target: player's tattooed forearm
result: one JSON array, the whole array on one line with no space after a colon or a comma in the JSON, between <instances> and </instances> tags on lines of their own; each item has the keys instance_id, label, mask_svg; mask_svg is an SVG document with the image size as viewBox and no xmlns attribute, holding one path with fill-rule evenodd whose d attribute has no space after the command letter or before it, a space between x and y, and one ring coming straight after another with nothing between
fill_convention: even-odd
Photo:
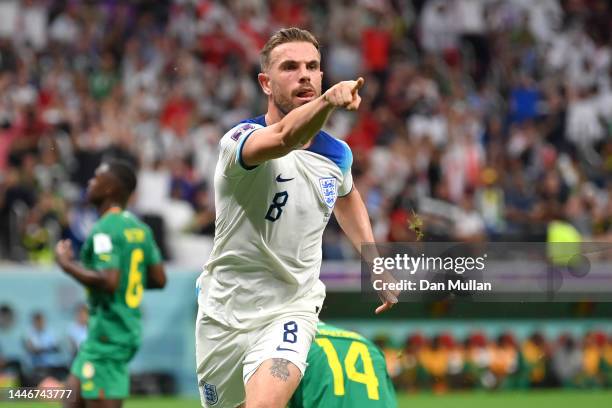
<instances>
[{"instance_id":1,"label":"player's tattooed forearm","mask_svg":"<svg viewBox=\"0 0 612 408\"><path fill-rule=\"evenodd\" d=\"M289 379L290 373L288 367L289 361L285 359L279 358L274 358L271 368L270 367L270 372L272 376L285 382Z\"/></svg>"}]
</instances>

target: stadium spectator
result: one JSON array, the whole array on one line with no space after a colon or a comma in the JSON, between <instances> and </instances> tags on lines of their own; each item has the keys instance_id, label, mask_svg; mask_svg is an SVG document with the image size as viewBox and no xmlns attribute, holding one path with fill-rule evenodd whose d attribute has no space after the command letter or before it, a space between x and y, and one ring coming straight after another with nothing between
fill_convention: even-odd
<instances>
[{"instance_id":1,"label":"stadium spectator","mask_svg":"<svg viewBox=\"0 0 612 408\"><path fill-rule=\"evenodd\" d=\"M494 380L491 384L491 388L499 388L503 389L512 388L514 384L512 384L513 376L518 370L519 360L519 354L513 338L510 333L503 333L498 338L496 342L491 344L490 349L490 359L489 368Z\"/></svg>"},{"instance_id":2,"label":"stadium spectator","mask_svg":"<svg viewBox=\"0 0 612 408\"><path fill-rule=\"evenodd\" d=\"M578 383L581 388L593 388L601 386L601 377L600 373L601 363L601 353L603 344L597 344L602 341L598 341L599 334L596 332L590 332L585 335L582 350L582 371ZM605 337L602 338L605 342Z\"/></svg>"},{"instance_id":3,"label":"stadium spectator","mask_svg":"<svg viewBox=\"0 0 612 408\"><path fill-rule=\"evenodd\" d=\"M578 387L579 376L582 370L583 360L583 353L580 346L572 336L568 334L565 334L559 337L557 347L552 359L552 369L558 380L564 387L573 388Z\"/></svg>"},{"instance_id":4,"label":"stadium spectator","mask_svg":"<svg viewBox=\"0 0 612 408\"><path fill-rule=\"evenodd\" d=\"M487 346L487 338L481 333L473 333L465 339L464 344L465 359L464 372L464 383L467 388L481 388L487 386L486 377L487 370L491 361L491 355L490 350Z\"/></svg>"},{"instance_id":5,"label":"stadium spectator","mask_svg":"<svg viewBox=\"0 0 612 408\"><path fill-rule=\"evenodd\" d=\"M6 387L13 386L18 386L24 383L24 374L20 357L19 335L16 328L16 320L15 313L12 307L7 304L2 304L0 307L0 383L4 383Z\"/></svg>"},{"instance_id":6,"label":"stadium spectator","mask_svg":"<svg viewBox=\"0 0 612 408\"><path fill-rule=\"evenodd\" d=\"M87 331L87 326L89 315L88 309L85 304L81 304L76 308L75 319L70 325L68 329L68 339L71 353L71 357L75 357L81 344L87 337L88 329Z\"/></svg>"},{"instance_id":7,"label":"stadium spectator","mask_svg":"<svg viewBox=\"0 0 612 408\"><path fill-rule=\"evenodd\" d=\"M545 385L548 373L547 370L549 356L545 339L541 333L535 332L521 344L521 353L522 357L521 372L519 381L520 387L536 387Z\"/></svg>"},{"instance_id":8,"label":"stadium spectator","mask_svg":"<svg viewBox=\"0 0 612 408\"><path fill-rule=\"evenodd\" d=\"M15 322L15 318L13 309L7 304L2 304L0 307L0 330L4 337L7 333L13 326Z\"/></svg>"},{"instance_id":9,"label":"stadium spectator","mask_svg":"<svg viewBox=\"0 0 612 408\"><path fill-rule=\"evenodd\" d=\"M397 377L401 370L400 351L391 346L391 342L387 335L383 333L376 335L372 341L382 352L384 356L387 368L388 373L391 378Z\"/></svg>"},{"instance_id":10,"label":"stadium spectator","mask_svg":"<svg viewBox=\"0 0 612 408\"><path fill-rule=\"evenodd\" d=\"M437 335L432 338L430 343L425 345L421 350L418 356L419 362L422 366L424 370L427 385L437 392L443 392L448 389L449 357L448 346L441 335Z\"/></svg>"},{"instance_id":11,"label":"stadium spectator","mask_svg":"<svg viewBox=\"0 0 612 408\"><path fill-rule=\"evenodd\" d=\"M604 383L604 385L608 387L612 386L612 334L609 334L607 340L603 350L603 354L601 362L601 367Z\"/></svg>"},{"instance_id":12,"label":"stadium spectator","mask_svg":"<svg viewBox=\"0 0 612 408\"><path fill-rule=\"evenodd\" d=\"M189 231L194 233L206 235L214 235L215 223L215 214L212 201L209 193L207 184L205 182L201 182L197 187L196 185L193 195L193 203L192 203L195 213L193 218L189 227Z\"/></svg>"},{"instance_id":13,"label":"stadium spectator","mask_svg":"<svg viewBox=\"0 0 612 408\"><path fill-rule=\"evenodd\" d=\"M67 375L68 371L64 361L59 341L52 329L48 328L45 317L42 312L34 312L32 315L31 326L28 330L24 338L24 346L29 356L32 370L31 377L32 384L36 384L42 379L51 376L61 380Z\"/></svg>"},{"instance_id":14,"label":"stadium spectator","mask_svg":"<svg viewBox=\"0 0 612 408\"><path fill-rule=\"evenodd\" d=\"M465 364L463 345L454 338L451 333L446 333L443 338L444 338L448 349L448 368L449 388L459 388L463 386L463 372Z\"/></svg>"},{"instance_id":15,"label":"stadium spectator","mask_svg":"<svg viewBox=\"0 0 612 408\"><path fill-rule=\"evenodd\" d=\"M422 349L425 345L426 339L421 333L414 333L406 339L402 352L400 355L400 372L392 376L392 377L397 388L412 391L416 391L424 374L421 366L419 362L419 355Z\"/></svg>"}]
</instances>

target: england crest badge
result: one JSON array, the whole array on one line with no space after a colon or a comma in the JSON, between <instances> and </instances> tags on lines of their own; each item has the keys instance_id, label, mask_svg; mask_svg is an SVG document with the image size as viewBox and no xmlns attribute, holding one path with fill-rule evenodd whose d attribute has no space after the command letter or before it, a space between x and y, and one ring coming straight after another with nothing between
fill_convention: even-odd
<instances>
[{"instance_id":1,"label":"england crest badge","mask_svg":"<svg viewBox=\"0 0 612 408\"><path fill-rule=\"evenodd\" d=\"M215 405L218 401L218 396L215 385L207 383L203 380L201 380L200 383L205 400L208 405Z\"/></svg>"},{"instance_id":2,"label":"england crest badge","mask_svg":"<svg viewBox=\"0 0 612 408\"><path fill-rule=\"evenodd\" d=\"M325 203L329 208L333 208L337 198L337 180L333 177L327 177L325 178L320 178L319 181L321 191L323 199Z\"/></svg>"}]
</instances>

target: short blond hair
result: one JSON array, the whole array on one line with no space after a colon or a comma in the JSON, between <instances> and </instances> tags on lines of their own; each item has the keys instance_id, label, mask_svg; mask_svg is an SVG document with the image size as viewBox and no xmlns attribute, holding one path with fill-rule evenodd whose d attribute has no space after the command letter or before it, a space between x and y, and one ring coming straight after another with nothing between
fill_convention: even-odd
<instances>
[{"instance_id":1,"label":"short blond hair","mask_svg":"<svg viewBox=\"0 0 612 408\"><path fill-rule=\"evenodd\" d=\"M262 72L265 72L269 68L270 60L270 55L273 49L282 44L293 42L306 42L310 43L320 52L319 43L313 34L306 30L294 27L289 28L284 28L274 33L266 43L260 53L260 63Z\"/></svg>"}]
</instances>

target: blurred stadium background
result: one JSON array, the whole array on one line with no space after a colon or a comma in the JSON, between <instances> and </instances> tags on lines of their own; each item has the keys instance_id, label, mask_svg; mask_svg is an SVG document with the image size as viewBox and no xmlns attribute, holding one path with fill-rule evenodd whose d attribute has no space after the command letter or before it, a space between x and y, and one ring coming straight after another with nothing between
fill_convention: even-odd
<instances>
[{"instance_id":1,"label":"blurred stadium background","mask_svg":"<svg viewBox=\"0 0 612 408\"><path fill-rule=\"evenodd\" d=\"M212 179L219 137L237 121L264 112L264 100L256 82L259 49L275 29L294 25L311 30L321 41L325 86L362 75L367 79L359 113L335 112L325 129L348 142L354 152L354 181L367 204L377 239L382 242L425 240L458 241L521 241L574 240L612 242L612 0L361 0L107 1L2 0L0 12L0 386L33 385L49 374L61 378L84 334L83 290L52 265L52 247L59 238L71 238L78 248L97 216L83 202L84 185L104 157L123 157L139 165L139 188L130 208L151 226L169 264L168 289L144 296L144 344L132 365L134 395L181 395L182 400L157 400L157 405L197 406L193 351L194 281L211 248L214 226ZM322 319L371 337L383 348L403 406L537 406L606 405L612 400L612 349L612 303L486 303L439 302L403 304L384 316L373 317L374 304L363 303L359 294L359 265L352 249L332 219L324 238L322 275L329 288ZM34 354L27 340L45 342L48 351Z\"/></svg>"}]
</instances>

